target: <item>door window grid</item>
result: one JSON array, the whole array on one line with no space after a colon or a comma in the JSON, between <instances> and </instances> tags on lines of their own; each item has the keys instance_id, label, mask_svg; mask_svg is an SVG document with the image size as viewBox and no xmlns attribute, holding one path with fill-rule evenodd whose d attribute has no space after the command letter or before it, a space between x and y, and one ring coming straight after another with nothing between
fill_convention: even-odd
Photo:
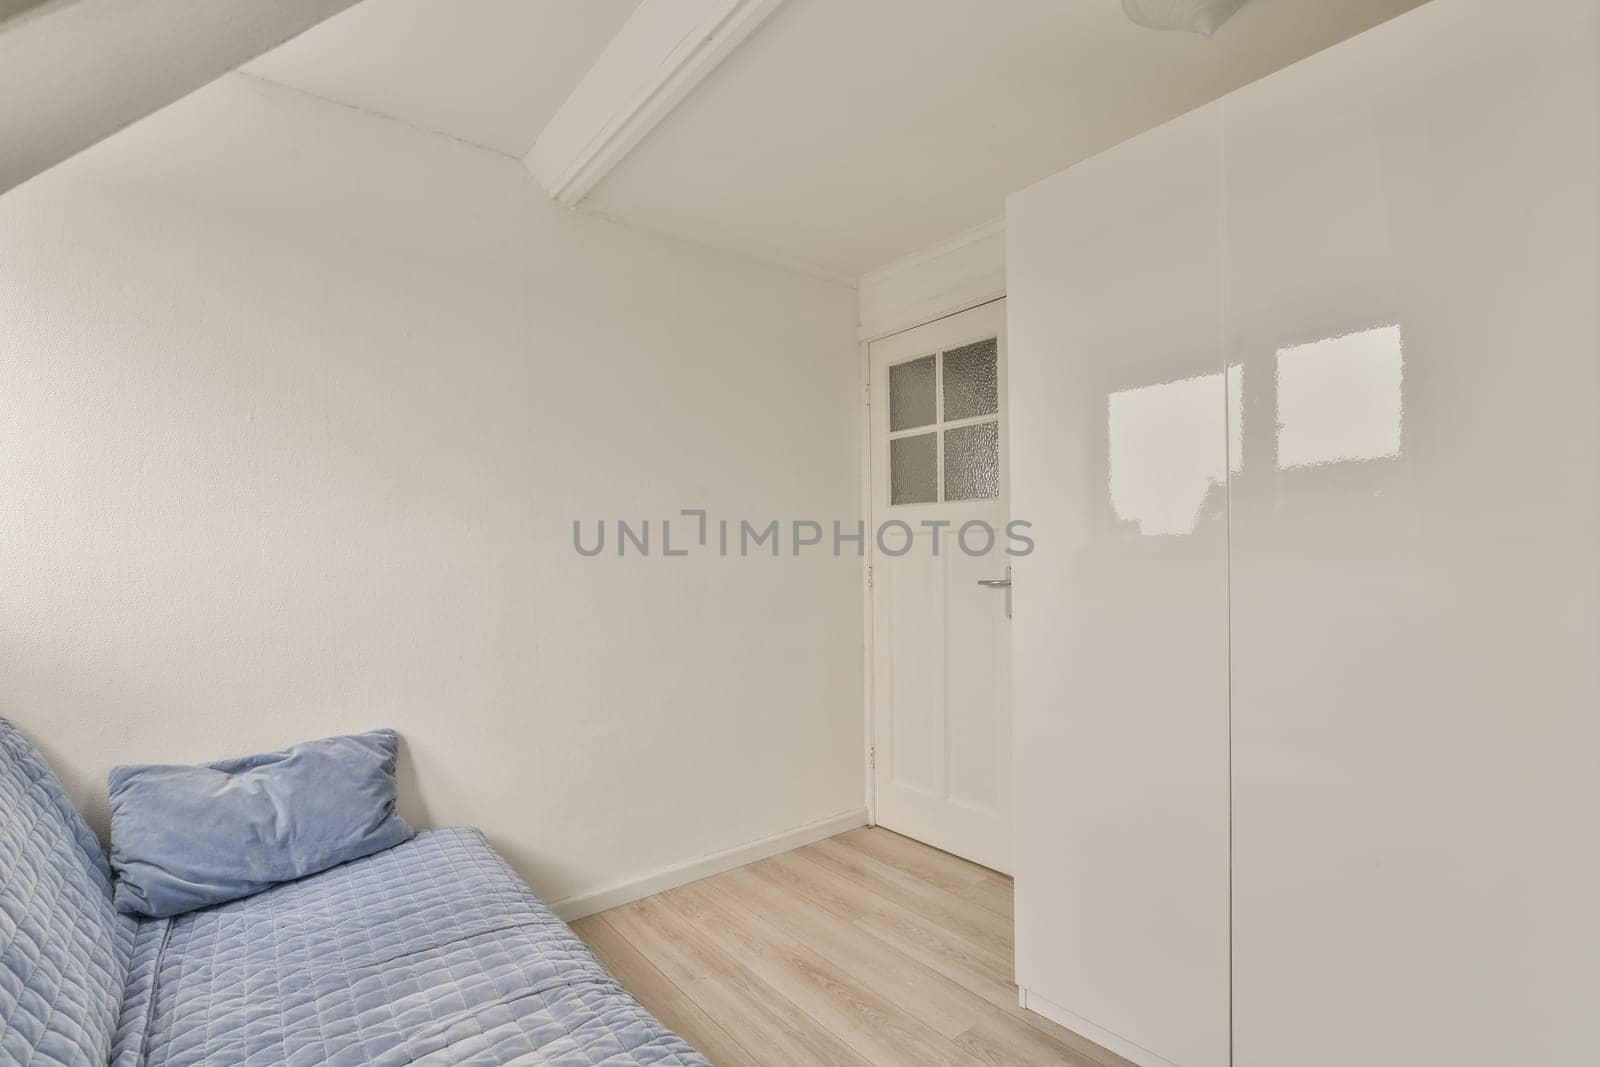
<instances>
[{"instance_id":1,"label":"door window grid","mask_svg":"<svg viewBox=\"0 0 1600 1067\"><path fill-rule=\"evenodd\" d=\"M987 338L908 358L887 367L890 506L999 498L999 453L998 338ZM947 363L954 364L958 382L953 396L946 396ZM928 410L925 382L927 367L933 370L932 411ZM992 425L991 433L978 429L963 433L947 433ZM941 417L966 411L961 417Z\"/></svg>"}]
</instances>

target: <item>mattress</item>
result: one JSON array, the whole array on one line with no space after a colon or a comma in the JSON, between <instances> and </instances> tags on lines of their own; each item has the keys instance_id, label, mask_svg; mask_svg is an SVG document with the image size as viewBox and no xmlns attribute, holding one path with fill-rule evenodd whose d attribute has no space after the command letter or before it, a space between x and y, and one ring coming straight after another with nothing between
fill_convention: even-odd
<instances>
[{"instance_id":1,"label":"mattress","mask_svg":"<svg viewBox=\"0 0 1600 1067\"><path fill-rule=\"evenodd\" d=\"M228 904L138 925L112 1056L114 1067L189 1067L193 1065L469 1065L473 1064L706 1065L707 1061L653 1018L603 967L581 941L531 893L476 830L427 831L400 846Z\"/></svg>"}]
</instances>

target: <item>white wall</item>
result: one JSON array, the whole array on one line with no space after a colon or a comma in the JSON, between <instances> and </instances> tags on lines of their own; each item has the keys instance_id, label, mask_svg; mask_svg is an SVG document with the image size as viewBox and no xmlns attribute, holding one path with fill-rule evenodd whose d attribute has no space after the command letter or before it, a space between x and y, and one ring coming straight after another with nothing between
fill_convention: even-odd
<instances>
[{"instance_id":1,"label":"white wall","mask_svg":"<svg viewBox=\"0 0 1600 1067\"><path fill-rule=\"evenodd\" d=\"M853 290L567 213L546 201L520 162L234 74L0 199L0 710L38 740L98 829L105 830L104 774L117 761L199 761L387 723L406 737L406 813L431 824L478 824L548 900L565 897L862 807L860 577L854 557L582 559L572 548L573 519L660 518L697 505L734 518L859 518L856 305Z\"/></svg>"},{"instance_id":2,"label":"white wall","mask_svg":"<svg viewBox=\"0 0 1600 1067\"><path fill-rule=\"evenodd\" d=\"M1005 294L1005 220L997 218L884 266L862 277L859 286L859 328L863 338L873 338L904 330Z\"/></svg>"}]
</instances>

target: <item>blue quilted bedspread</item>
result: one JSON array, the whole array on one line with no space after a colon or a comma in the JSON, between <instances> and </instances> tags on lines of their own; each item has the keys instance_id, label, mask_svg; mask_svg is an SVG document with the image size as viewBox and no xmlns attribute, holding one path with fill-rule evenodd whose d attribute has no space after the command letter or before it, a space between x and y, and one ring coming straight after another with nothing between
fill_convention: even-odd
<instances>
[{"instance_id":1,"label":"blue quilted bedspread","mask_svg":"<svg viewBox=\"0 0 1600 1067\"><path fill-rule=\"evenodd\" d=\"M112 911L104 856L31 746L0 718L0 1015L0 1063L44 1067L112 1062L117 1067L409 1064L697 1065L708 1062L664 1027L611 977L576 936L538 901L475 830L429 831L398 847L238 901L176 917L136 923Z\"/></svg>"},{"instance_id":2,"label":"blue quilted bedspread","mask_svg":"<svg viewBox=\"0 0 1600 1067\"><path fill-rule=\"evenodd\" d=\"M107 1061L117 1011L124 998L127 963L135 938L135 922L112 908L110 869L100 845L72 805L37 750L6 720L0 717L0 1065L27 1067L83 1067Z\"/></svg>"}]
</instances>

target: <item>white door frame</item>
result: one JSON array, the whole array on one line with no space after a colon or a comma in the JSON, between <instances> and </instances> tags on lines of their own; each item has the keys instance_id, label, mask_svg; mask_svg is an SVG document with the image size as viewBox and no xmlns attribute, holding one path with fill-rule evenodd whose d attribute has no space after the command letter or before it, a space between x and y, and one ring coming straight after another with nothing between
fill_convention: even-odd
<instances>
[{"instance_id":1,"label":"white door frame","mask_svg":"<svg viewBox=\"0 0 1600 1067\"><path fill-rule=\"evenodd\" d=\"M864 632L863 651L863 693L864 725L862 763L869 826L877 826L876 770L874 757L876 732L874 608L872 576L876 552L876 516L872 496L872 459L874 451L870 397L871 370L870 349L872 343L1005 299L1007 293L1002 289L892 328L864 334L859 339L859 367L858 394L861 400L859 427L861 451L861 504L866 526L861 608Z\"/></svg>"},{"instance_id":2,"label":"white door frame","mask_svg":"<svg viewBox=\"0 0 1600 1067\"><path fill-rule=\"evenodd\" d=\"M864 727L862 758L868 826L877 826L875 774L874 656L873 605L871 579L876 551L873 521L871 468L872 458L870 391L871 374L870 357L871 339L864 338L859 341L859 364L858 397L861 401L859 427L861 447L860 468L860 504L866 527L861 578L861 615L863 627L862 668Z\"/></svg>"}]
</instances>

